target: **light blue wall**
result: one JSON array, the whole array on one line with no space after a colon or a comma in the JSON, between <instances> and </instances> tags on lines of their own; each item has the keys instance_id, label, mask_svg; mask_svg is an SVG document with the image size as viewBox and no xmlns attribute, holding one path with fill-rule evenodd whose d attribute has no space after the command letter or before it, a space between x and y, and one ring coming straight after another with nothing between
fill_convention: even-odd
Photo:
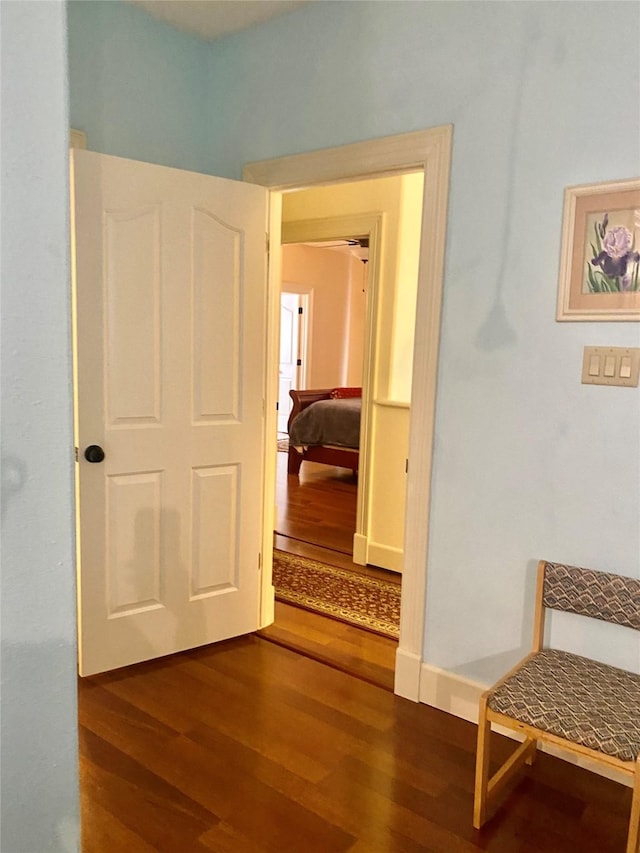
<instances>
[{"instance_id":1,"label":"light blue wall","mask_svg":"<svg viewBox=\"0 0 640 853\"><path fill-rule=\"evenodd\" d=\"M486 682L528 646L535 563L540 556L640 576L640 392L580 385L583 345L640 345L638 323L555 323L563 191L566 186L640 174L640 47L640 6L624 2L382 2L321 2L207 46L150 22L121 3L71 3L71 120L88 131L94 149L240 178L244 162L450 123L455 125L436 427L425 655L428 663ZM633 668L640 664L640 644L601 623L575 627L571 619L553 619L554 641L576 641L578 650ZM183 162L191 128L193 150Z\"/></svg>"},{"instance_id":2,"label":"light blue wall","mask_svg":"<svg viewBox=\"0 0 640 853\"><path fill-rule=\"evenodd\" d=\"M101 152L196 171L205 171L207 167L206 65L209 46L199 40L156 21L141 10L127 3L101 0L72 0L68 4L70 93L70 117L72 127L83 130L88 134L89 148Z\"/></svg>"},{"instance_id":3,"label":"light blue wall","mask_svg":"<svg viewBox=\"0 0 640 853\"><path fill-rule=\"evenodd\" d=\"M492 679L529 646L535 562L542 557L640 576L640 396L638 390L589 387L580 385L583 344L640 345L638 323L555 323L563 191L566 186L640 174L639 52L640 8L629 3L323 2L215 44L210 56L211 149L214 170L238 178L244 162L453 122L454 142L437 412L425 655L427 662L484 682ZM590 622L583 627L557 617L552 624L555 642L576 641L579 650L634 668L640 665L640 644L606 625Z\"/></svg>"},{"instance_id":4,"label":"light blue wall","mask_svg":"<svg viewBox=\"0 0 640 853\"><path fill-rule=\"evenodd\" d=\"M71 366L68 168L68 133L65 8L60 2L32 3L2 3L2 244L1 259L2 309L0 313L2 450L1 472L0 599L1 672L0 711L2 753L0 767L0 849L9 853L67 853L80 849L76 688L77 682Z\"/></svg>"}]
</instances>

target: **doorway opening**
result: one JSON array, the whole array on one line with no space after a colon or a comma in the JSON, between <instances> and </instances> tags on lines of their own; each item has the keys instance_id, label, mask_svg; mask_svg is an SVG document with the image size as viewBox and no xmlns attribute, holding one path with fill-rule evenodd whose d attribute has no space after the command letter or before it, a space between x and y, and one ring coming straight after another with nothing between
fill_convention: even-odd
<instances>
[{"instance_id":1,"label":"doorway opening","mask_svg":"<svg viewBox=\"0 0 640 853\"><path fill-rule=\"evenodd\" d=\"M423 172L415 170L402 174L320 187L287 194L283 199L281 291L291 290L290 281L313 295L314 311L308 328L312 342L307 355L306 391L291 390L295 400L292 445L285 454L282 442L276 465L275 578L276 597L281 598L278 583L278 550L311 557L322 562L400 585L402 574L404 523L412 362L422 210ZM362 411L357 437L342 435L342 417L349 418L355 402ZM281 313L280 356L290 354L290 314ZM279 398L278 438L281 442L282 402ZM284 367L279 367L279 395L281 399ZM387 594L381 588L379 602ZM326 426L323 416L332 418Z\"/></svg>"},{"instance_id":2,"label":"doorway opening","mask_svg":"<svg viewBox=\"0 0 640 853\"><path fill-rule=\"evenodd\" d=\"M251 163L243 169L243 179L271 190L270 216L273 251L269 270L268 353L277 352L280 275L280 260L277 248L277 229L282 223L282 206L287 197L303 187L319 187L418 170L424 173L424 188L415 325L419 332L414 342L408 468L400 640L396 656L394 693L416 701L421 697L425 626L425 602L428 554L433 442L448 197L452 142L452 126L446 125L420 131L296 155ZM264 484L264 554L271 555L275 485L275 455L266 466ZM262 585L262 625L270 624L273 617L273 588L268 562ZM277 388L275 377L267 374L266 413L272 412L274 437ZM323 233L323 238L334 238L335 233ZM269 440L269 413L265 439ZM265 444L265 456L270 448Z\"/></svg>"},{"instance_id":3,"label":"doorway opening","mask_svg":"<svg viewBox=\"0 0 640 853\"><path fill-rule=\"evenodd\" d=\"M363 382L366 274L366 265L351 247L361 250L359 240L350 239L286 244L282 248L282 275L278 414L277 507L275 530L280 535L351 556L356 528L361 399ZM349 388L350 398L318 401ZM290 446L288 426L295 419L296 426ZM305 339L297 346L296 320ZM287 361L295 348L298 357L296 365L290 365ZM298 367L297 382L288 380Z\"/></svg>"},{"instance_id":4,"label":"doorway opening","mask_svg":"<svg viewBox=\"0 0 640 853\"><path fill-rule=\"evenodd\" d=\"M278 448L284 451L284 445L287 441L287 424L293 403L289 392L293 389L306 389L310 367L309 360L309 328L312 321L311 306L312 291L304 290L303 285L283 282L280 298L280 341L278 383L278 439L283 445Z\"/></svg>"}]
</instances>

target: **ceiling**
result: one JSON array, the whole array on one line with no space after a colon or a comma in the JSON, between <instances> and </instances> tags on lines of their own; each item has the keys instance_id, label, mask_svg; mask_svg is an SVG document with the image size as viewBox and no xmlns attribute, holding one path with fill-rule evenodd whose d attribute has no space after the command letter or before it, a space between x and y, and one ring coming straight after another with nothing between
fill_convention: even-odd
<instances>
[{"instance_id":1,"label":"ceiling","mask_svg":"<svg viewBox=\"0 0 640 853\"><path fill-rule=\"evenodd\" d=\"M132 4L141 8L157 19L205 40L213 40L233 32L237 32L299 8L312 0L127 0Z\"/></svg>"}]
</instances>

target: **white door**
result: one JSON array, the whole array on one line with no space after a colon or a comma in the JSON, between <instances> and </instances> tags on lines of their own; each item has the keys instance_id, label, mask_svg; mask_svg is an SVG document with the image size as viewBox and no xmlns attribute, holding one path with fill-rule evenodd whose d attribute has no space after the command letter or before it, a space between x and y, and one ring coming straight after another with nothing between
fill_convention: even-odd
<instances>
[{"instance_id":1,"label":"white door","mask_svg":"<svg viewBox=\"0 0 640 853\"><path fill-rule=\"evenodd\" d=\"M278 404L278 432L287 433L287 422L293 404L288 392L293 388L300 389L299 377L301 364L300 341L300 310L302 309L301 294L282 292L281 296L280 327L279 395Z\"/></svg>"},{"instance_id":2,"label":"white door","mask_svg":"<svg viewBox=\"0 0 640 853\"><path fill-rule=\"evenodd\" d=\"M83 151L74 151L72 166L76 311L77 423L79 510L79 610L80 674L88 675L256 630L259 622L263 468L263 410L267 193L261 187ZM102 447L105 460L90 462L84 456L90 446Z\"/></svg>"}]
</instances>

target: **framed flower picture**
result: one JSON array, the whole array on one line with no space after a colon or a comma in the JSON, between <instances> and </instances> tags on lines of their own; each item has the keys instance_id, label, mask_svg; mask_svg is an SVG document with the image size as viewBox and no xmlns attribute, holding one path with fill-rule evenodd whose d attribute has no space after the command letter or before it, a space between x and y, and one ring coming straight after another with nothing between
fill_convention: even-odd
<instances>
[{"instance_id":1,"label":"framed flower picture","mask_svg":"<svg viewBox=\"0 0 640 853\"><path fill-rule=\"evenodd\" d=\"M556 319L560 321L640 321L640 178L616 182L570 187L565 190L561 261Z\"/></svg>"}]
</instances>

